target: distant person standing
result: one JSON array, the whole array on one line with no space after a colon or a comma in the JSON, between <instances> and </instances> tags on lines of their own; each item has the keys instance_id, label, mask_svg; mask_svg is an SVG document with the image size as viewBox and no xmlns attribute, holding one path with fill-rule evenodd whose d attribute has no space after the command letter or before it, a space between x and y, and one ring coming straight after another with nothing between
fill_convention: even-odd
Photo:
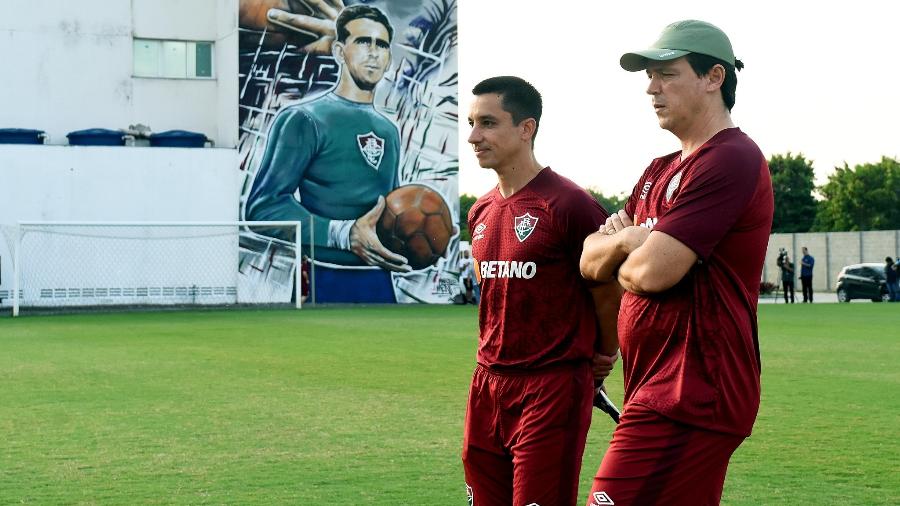
<instances>
[{"instance_id":1,"label":"distant person standing","mask_svg":"<svg viewBox=\"0 0 900 506\"><path fill-rule=\"evenodd\" d=\"M897 301L900 301L900 257L899 255L893 266L894 272L897 273L897 285L896 285L898 290L897 297Z\"/></svg>"},{"instance_id":2,"label":"distant person standing","mask_svg":"<svg viewBox=\"0 0 900 506\"><path fill-rule=\"evenodd\" d=\"M305 302L308 300L310 293L310 258L306 255L302 255L301 268L301 302Z\"/></svg>"},{"instance_id":3,"label":"distant person standing","mask_svg":"<svg viewBox=\"0 0 900 506\"><path fill-rule=\"evenodd\" d=\"M814 257L810 255L807 248L803 247L802 249L803 255L801 262L801 270L800 277L802 286L803 298L804 303L808 302L813 303L813 292L812 285L813 269L815 261Z\"/></svg>"},{"instance_id":4,"label":"distant person standing","mask_svg":"<svg viewBox=\"0 0 900 506\"><path fill-rule=\"evenodd\" d=\"M474 259L471 255L467 255L467 271L473 291L472 303L477 306L480 304L480 285L476 273L476 267Z\"/></svg>"},{"instance_id":5,"label":"distant person standing","mask_svg":"<svg viewBox=\"0 0 900 506\"><path fill-rule=\"evenodd\" d=\"M795 271L794 264L788 258L784 258L781 263L780 266L782 273L782 282L783 286L785 303L795 303L795 290L794 275Z\"/></svg>"},{"instance_id":6,"label":"distant person standing","mask_svg":"<svg viewBox=\"0 0 900 506\"><path fill-rule=\"evenodd\" d=\"M474 262L468 250L463 250L461 256L458 268L460 272L460 277L465 289L464 302L478 305L479 301L479 295L477 288L478 284L474 270Z\"/></svg>"},{"instance_id":7,"label":"distant person standing","mask_svg":"<svg viewBox=\"0 0 900 506\"><path fill-rule=\"evenodd\" d=\"M898 286L898 272L897 267L891 257L886 257L885 262L884 273L890 301L893 302L900 300L900 286Z\"/></svg>"}]
</instances>

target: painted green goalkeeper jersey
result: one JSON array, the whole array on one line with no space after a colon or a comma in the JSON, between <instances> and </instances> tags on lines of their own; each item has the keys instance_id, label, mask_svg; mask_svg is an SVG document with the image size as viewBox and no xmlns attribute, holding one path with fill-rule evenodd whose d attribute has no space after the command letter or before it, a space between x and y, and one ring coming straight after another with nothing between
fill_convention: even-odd
<instances>
[{"instance_id":1,"label":"painted green goalkeeper jersey","mask_svg":"<svg viewBox=\"0 0 900 506\"><path fill-rule=\"evenodd\" d=\"M385 195L398 185L399 146L400 140L396 126L370 104L359 103L328 93L313 100L283 108L276 117L269 131L265 152L246 202L245 217L249 220L301 220L303 229L303 242L308 244L310 221L313 217L315 256L317 260L344 265L365 265L353 252L338 248L333 238L329 246L329 225L332 220L355 220L372 208L379 197ZM274 232L282 238L291 239L282 233Z\"/></svg>"}]
</instances>

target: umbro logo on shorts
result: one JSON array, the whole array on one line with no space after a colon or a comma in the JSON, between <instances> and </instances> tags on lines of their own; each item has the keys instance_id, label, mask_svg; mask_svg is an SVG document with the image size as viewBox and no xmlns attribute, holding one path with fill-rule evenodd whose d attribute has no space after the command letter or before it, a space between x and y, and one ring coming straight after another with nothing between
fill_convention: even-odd
<instances>
[{"instance_id":1,"label":"umbro logo on shorts","mask_svg":"<svg viewBox=\"0 0 900 506\"><path fill-rule=\"evenodd\" d=\"M614 501L604 492L600 491L601 492L594 492L592 495L592 499L591 506L606 506L615 505Z\"/></svg>"}]
</instances>

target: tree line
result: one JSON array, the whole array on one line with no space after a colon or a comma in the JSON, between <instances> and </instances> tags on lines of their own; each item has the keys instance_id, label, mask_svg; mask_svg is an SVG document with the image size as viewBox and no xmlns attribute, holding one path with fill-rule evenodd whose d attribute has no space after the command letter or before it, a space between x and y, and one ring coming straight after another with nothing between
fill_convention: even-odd
<instances>
[{"instance_id":1,"label":"tree line","mask_svg":"<svg viewBox=\"0 0 900 506\"><path fill-rule=\"evenodd\" d=\"M812 161L806 159L802 154L794 155L787 153L772 156L768 161L773 187L775 205L772 233L792 233L871 230L891 230L900 228L900 161L885 156L877 163L858 164L851 168L846 164L842 167L837 167L824 185L815 186ZM586 188L588 192L610 213L623 208L628 198L627 194L607 195L595 188ZM466 223L469 210L476 200L476 196L465 194L460 196L460 240L470 241L470 235Z\"/></svg>"},{"instance_id":2,"label":"tree line","mask_svg":"<svg viewBox=\"0 0 900 506\"><path fill-rule=\"evenodd\" d=\"M796 156L788 154L773 156L769 161L775 200L775 212L773 220L773 232L814 232L880 230L891 230L900 228L900 161L885 156L877 163L858 164L851 168L846 164L842 167L837 167L823 186L814 185L812 163L801 154Z\"/></svg>"}]
</instances>

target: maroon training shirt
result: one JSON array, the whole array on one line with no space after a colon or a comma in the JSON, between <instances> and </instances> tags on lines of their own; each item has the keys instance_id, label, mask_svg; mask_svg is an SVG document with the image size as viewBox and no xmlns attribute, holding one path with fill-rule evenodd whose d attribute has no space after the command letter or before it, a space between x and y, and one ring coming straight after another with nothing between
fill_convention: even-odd
<instances>
[{"instance_id":1,"label":"maroon training shirt","mask_svg":"<svg viewBox=\"0 0 900 506\"><path fill-rule=\"evenodd\" d=\"M597 334L596 318L587 284L580 275L579 264L584 239L604 223L608 214L587 192L547 167L523 188L507 199L496 188L478 200L470 209L468 220L477 275L481 284L481 298L479 316L480 333L477 362L492 369L535 369L554 364L588 359L592 356Z\"/></svg>"},{"instance_id":2,"label":"maroon training shirt","mask_svg":"<svg viewBox=\"0 0 900 506\"><path fill-rule=\"evenodd\" d=\"M641 177L625 208L637 224L668 234L692 249L700 260L677 285L662 293L643 296L625 292L617 322L625 377L625 403L639 403L677 421L715 431L749 436L757 414L760 396L760 367L757 334L757 304L760 278L773 216L773 194L767 162L756 144L736 127L719 132L682 162L678 152L654 160Z\"/></svg>"}]
</instances>

